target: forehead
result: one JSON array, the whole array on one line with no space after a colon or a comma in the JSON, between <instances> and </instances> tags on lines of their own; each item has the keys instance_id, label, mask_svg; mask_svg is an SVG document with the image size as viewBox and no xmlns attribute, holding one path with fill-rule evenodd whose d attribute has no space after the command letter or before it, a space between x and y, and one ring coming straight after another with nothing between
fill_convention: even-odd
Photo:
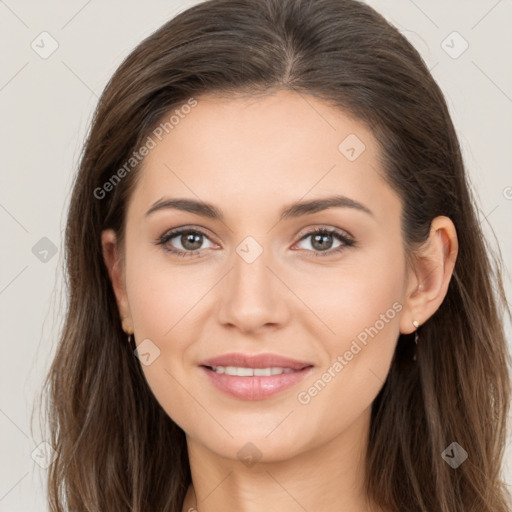
<instances>
[{"instance_id":1,"label":"forehead","mask_svg":"<svg viewBox=\"0 0 512 512\"><path fill-rule=\"evenodd\" d=\"M378 144L373 135L364 124L323 101L311 96L288 91L281 91L265 96L228 98L208 95L196 98L197 105L184 111L156 135L150 134L155 144L144 160L138 185L133 198L133 209L146 209L163 196L199 198L222 206L223 211L232 208L236 213L247 214L247 210L279 208L282 204L294 201L307 195L311 198L328 194L339 193L361 202L380 203L388 194L391 201L393 193L382 179L378 161ZM162 123L170 120L172 112L163 118Z\"/></svg>"}]
</instances>

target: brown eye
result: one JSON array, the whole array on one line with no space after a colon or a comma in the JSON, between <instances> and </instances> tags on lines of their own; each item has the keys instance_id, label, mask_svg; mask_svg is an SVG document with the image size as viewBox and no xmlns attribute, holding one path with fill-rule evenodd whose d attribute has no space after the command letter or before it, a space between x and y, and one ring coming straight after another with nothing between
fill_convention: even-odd
<instances>
[{"instance_id":1,"label":"brown eye","mask_svg":"<svg viewBox=\"0 0 512 512\"><path fill-rule=\"evenodd\" d=\"M158 245L162 245L166 251L182 256L191 256L199 253L205 241L210 239L201 231L190 229L179 229L168 232L161 237L157 243ZM210 247L214 246L210 243Z\"/></svg>"},{"instance_id":2,"label":"brown eye","mask_svg":"<svg viewBox=\"0 0 512 512\"><path fill-rule=\"evenodd\" d=\"M189 232L184 234L179 235L179 240L181 244L185 249L190 250L196 250L200 248L202 244L203 240L203 235L199 233L193 232Z\"/></svg>"},{"instance_id":3,"label":"brown eye","mask_svg":"<svg viewBox=\"0 0 512 512\"><path fill-rule=\"evenodd\" d=\"M348 247L355 246L355 241L346 235L335 230L323 228L319 228L308 233L301 238L300 242L310 239L309 246L304 248L310 252L313 252L317 256L332 255L341 251ZM338 244L333 246L337 240Z\"/></svg>"}]
</instances>

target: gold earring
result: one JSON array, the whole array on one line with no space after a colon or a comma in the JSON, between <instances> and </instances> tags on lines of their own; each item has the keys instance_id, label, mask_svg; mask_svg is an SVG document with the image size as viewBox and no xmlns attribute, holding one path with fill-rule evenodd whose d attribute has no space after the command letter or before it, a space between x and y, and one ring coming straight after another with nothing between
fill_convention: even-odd
<instances>
[{"instance_id":1,"label":"gold earring","mask_svg":"<svg viewBox=\"0 0 512 512\"><path fill-rule=\"evenodd\" d=\"M131 329L128 329L124 331L127 333L127 340L130 347L132 348L132 338L133 340L133 348L135 348L134 333L135 332Z\"/></svg>"},{"instance_id":2,"label":"gold earring","mask_svg":"<svg viewBox=\"0 0 512 512\"><path fill-rule=\"evenodd\" d=\"M134 331L129 327L126 327L127 322L125 322L125 319L128 318L125 314L121 317L122 321L122 328L126 334L127 333L130 336ZM129 344L130 342L130 337L128 338Z\"/></svg>"}]
</instances>

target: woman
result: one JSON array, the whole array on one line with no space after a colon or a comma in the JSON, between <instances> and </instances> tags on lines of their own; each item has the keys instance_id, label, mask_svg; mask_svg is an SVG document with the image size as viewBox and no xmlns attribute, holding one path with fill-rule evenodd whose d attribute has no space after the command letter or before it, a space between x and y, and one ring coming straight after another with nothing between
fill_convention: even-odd
<instances>
[{"instance_id":1,"label":"woman","mask_svg":"<svg viewBox=\"0 0 512 512\"><path fill-rule=\"evenodd\" d=\"M208 0L181 13L141 43L119 67L101 97L83 153L69 209L66 237L69 306L60 344L48 378L50 439L58 454L48 473L51 511L187 511L244 510L505 512L510 507L505 486L500 480L510 388L503 323L504 296L499 265L492 264L475 211L457 139L443 95L419 55L399 32L370 7L352 0Z\"/></svg>"}]
</instances>

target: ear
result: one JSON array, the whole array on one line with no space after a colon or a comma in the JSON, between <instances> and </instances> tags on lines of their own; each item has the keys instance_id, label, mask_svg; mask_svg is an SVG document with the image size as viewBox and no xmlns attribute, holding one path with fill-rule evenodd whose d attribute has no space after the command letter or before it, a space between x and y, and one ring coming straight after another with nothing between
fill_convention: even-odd
<instances>
[{"instance_id":1,"label":"ear","mask_svg":"<svg viewBox=\"0 0 512 512\"><path fill-rule=\"evenodd\" d=\"M436 311L442 303L446 295L455 264L458 252L458 241L455 227L450 218L443 216L439 216L432 220L429 236L425 243L413 254L413 268L409 269L407 281L407 288L403 306L403 311L400 321L400 333L408 334L417 330L412 321L417 321L420 325L426 322Z\"/></svg>"},{"instance_id":2,"label":"ear","mask_svg":"<svg viewBox=\"0 0 512 512\"><path fill-rule=\"evenodd\" d=\"M101 235L102 251L105 264L107 268L117 302L118 308L122 321L122 326L124 331L129 334L133 334L133 325L126 290L124 271L124 261L121 259L120 250L118 246L116 234L113 229L103 230Z\"/></svg>"}]
</instances>

